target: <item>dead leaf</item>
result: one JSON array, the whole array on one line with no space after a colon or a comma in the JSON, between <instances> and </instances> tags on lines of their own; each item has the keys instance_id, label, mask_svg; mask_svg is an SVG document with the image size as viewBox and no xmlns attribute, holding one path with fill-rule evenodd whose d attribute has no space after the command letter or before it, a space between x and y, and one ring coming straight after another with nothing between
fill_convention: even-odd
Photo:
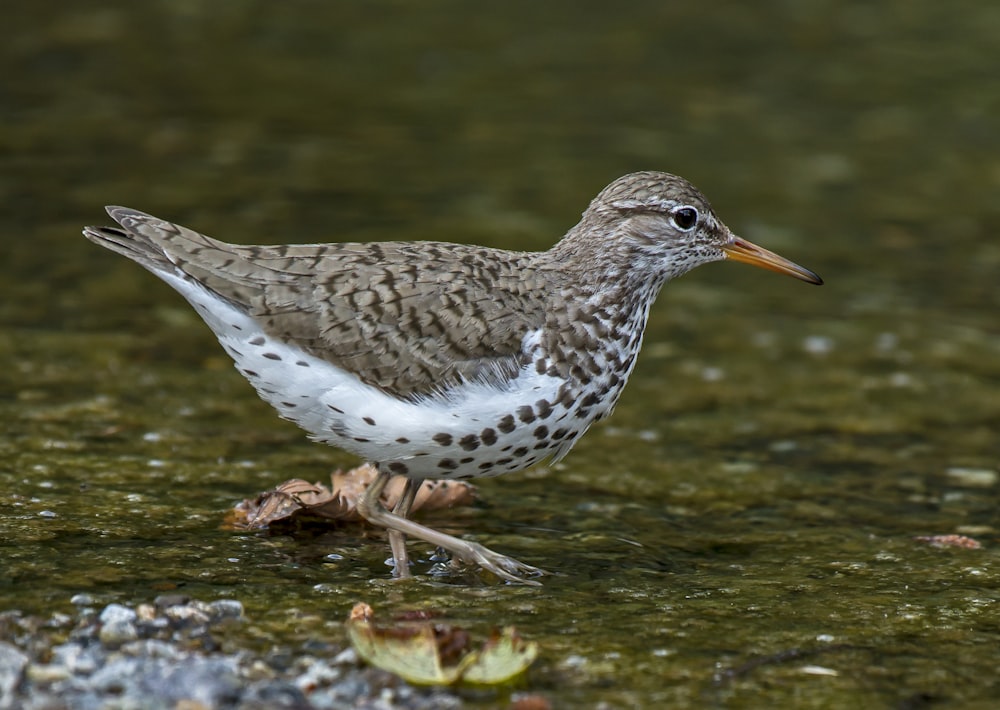
<instances>
[{"instance_id":1,"label":"dead leaf","mask_svg":"<svg viewBox=\"0 0 1000 710\"><path fill-rule=\"evenodd\" d=\"M347 472L337 471L332 474L330 488L318 483L310 483L301 479L291 479L270 490L237 504L226 517L226 526L232 529L259 529L278 523L293 524L306 521L317 522L359 522L363 520L357 511L357 501L377 475L375 469L367 464ZM443 509L461 505L469 505L475 500L475 487L464 481L423 481L410 511ZM402 493L405 483L404 479L398 477L389 482L382 499L387 508L393 507Z\"/></svg>"},{"instance_id":2,"label":"dead leaf","mask_svg":"<svg viewBox=\"0 0 1000 710\"><path fill-rule=\"evenodd\" d=\"M501 684L524 672L537 656L537 643L524 641L512 626L495 632L480 649L471 648L470 637L466 630L445 623L428 620L396 620L387 625L376 625L373 621L373 611L367 604L359 603L352 609L347 625L348 634L356 651L369 664L396 674L413 684L432 685L449 685L460 682L482 685Z\"/></svg>"},{"instance_id":3,"label":"dead leaf","mask_svg":"<svg viewBox=\"0 0 1000 710\"><path fill-rule=\"evenodd\" d=\"M982 544L978 541L965 535L953 534L941 534L943 535L921 536L914 537L916 541L928 543L930 546L942 548L947 547L956 547L964 549L982 549Z\"/></svg>"}]
</instances>

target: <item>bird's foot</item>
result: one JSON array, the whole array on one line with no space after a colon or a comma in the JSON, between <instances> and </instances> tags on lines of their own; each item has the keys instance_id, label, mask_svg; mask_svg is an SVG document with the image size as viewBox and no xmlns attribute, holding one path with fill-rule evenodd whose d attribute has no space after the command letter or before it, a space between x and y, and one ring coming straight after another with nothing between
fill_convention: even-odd
<instances>
[{"instance_id":1,"label":"bird's foot","mask_svg":"<svg viewBox=\"0 0 1000 710\"><path fill-rule=\"evenodd\" d=\"M513 583L534 586L541 586L540 582L532 578L548 574L546 571L520 562L513 558L495 552L479 544L463 540L462 550L454 550L456 556L465 562L476 565L504 580Z\"/></svg>"}]
</instances>

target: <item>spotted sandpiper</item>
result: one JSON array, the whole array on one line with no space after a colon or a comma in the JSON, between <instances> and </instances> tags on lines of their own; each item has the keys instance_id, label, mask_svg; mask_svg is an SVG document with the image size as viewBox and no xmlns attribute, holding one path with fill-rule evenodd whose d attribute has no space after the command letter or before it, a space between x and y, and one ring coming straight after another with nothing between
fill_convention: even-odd
<instances>
[{"instance_id":1,"label":"spotted sandpiper","mask_svg":"<svg viewBox=\"0 0 1000 710\"><path fill-rule=\"evenodd\" d=\"M129 208L106 208L120 227L86 227L84 236L139 263L178 291L202 317L259 395L316 440L353 452L376 466L378 474L359 502L359 511L368 521L388 529L396 576L410 575L404 536L422 539L511 582L533 584L542 571L474 543L432 529L407 518L415 493L424 478L463 479L503 474L564 457L591 424L610 415L635 364L652 302L665 282L707 262L733 259L821 285L818 275L733 234L714 214L706 198L685 179L661 172L637 172L614 180L589 205L578 224L547 252L520 252L440 242L400 242L259 246L231 245ZM406 476L404 493L390 512L380 500L392 476Z\"/></svg>"}]
</instances>

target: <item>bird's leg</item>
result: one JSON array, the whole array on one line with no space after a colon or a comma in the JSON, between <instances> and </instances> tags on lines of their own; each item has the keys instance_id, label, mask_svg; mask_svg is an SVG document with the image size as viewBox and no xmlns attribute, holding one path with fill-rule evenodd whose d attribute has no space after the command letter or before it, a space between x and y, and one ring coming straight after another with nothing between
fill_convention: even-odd
<instances>
[{"instance_id":1,"label":"bird's leg","mask_svg":"<svg viewBox=\"0 0 1000 710\"><path fill-rule=\"evenodd\" d=\"M539 586L538 582L528 578L544 574L543 570L521 563L509 557L498 554L479 544L462 540L407 519L404 514L409 512L410 503L403 502L415 495L417 485L410 494L406 489L393 512L388 511L381 502L381 494L393 474L378 467L378 474L358 501L357 510L367 521L385 528L389 531L392 546L395 532L401 541L408 535L446 549L464 562L477 564L500 578L511 582ZM395 564L399 570L399 560L395 547L393 553ZM405 550L402 557L405 561Z\"/></svg>"},{"instance_id":2,"label":"bird's leg","mask_svg":"<svg viewBox=\"0 0 1000 710\"><path fill-rule=\"evenodd\" d=\"M406 578L410 576L410 569L405 535L397 530L388 529L389 544L393 555L394 575L398 578ZM403 518L407 518L423 479L415 478L407 478L404 489L392 511L393 514Z\"/></svg>"}]
</instances>

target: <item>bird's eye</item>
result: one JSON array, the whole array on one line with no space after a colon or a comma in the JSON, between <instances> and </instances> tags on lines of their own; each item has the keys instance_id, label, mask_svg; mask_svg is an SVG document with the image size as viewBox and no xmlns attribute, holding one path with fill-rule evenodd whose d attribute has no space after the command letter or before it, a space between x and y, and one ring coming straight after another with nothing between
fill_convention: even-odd
<instances>
[{"instance_id":1,"label":"bird's eye","mask_svg":"<svg viewBox=\"0 0 1000 710\"><path fill-rule=\"evenodd\" d=\"M695 208L688 206L683 206L672 211L671 216L674 226L683 231L688 231L694 228L698 221L699 216L698 212Z\"/></svg>"}]
</instances>

